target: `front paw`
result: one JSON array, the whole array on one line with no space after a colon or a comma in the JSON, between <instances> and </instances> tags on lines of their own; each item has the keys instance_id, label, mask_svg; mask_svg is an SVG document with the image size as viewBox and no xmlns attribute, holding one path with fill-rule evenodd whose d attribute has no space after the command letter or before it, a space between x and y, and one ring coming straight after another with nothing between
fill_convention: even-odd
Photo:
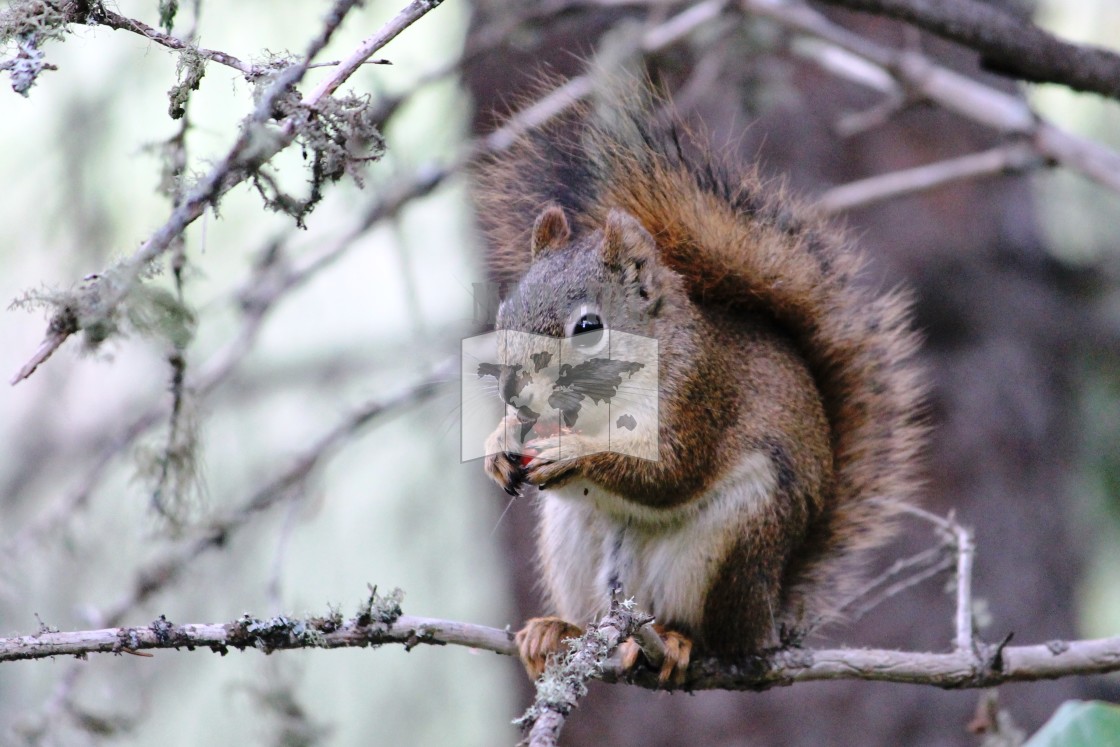
<instances>
[{"instance_id":1,"label":"front paw","mask_svg":"<svg viewBox=\"0 0 1120 747\"><path fill-rule=\"evenodd\" d=\"M667 630L656 623L653 627L664 644L665 652L658 678L660 686L664 687L668 686L677 687L684 683L691 656L692 644L691 639L675 631ZM642 652L641 647L633 637L621 643L619 647L622 671L629 671L636 665Z\"/></svg>"},{"instance_id":2,"label":"front paw","mask_svg":"<svg viewBox=\"0 0 1120 747\"><path fill-rule=\"evenodd\" d=\"M577 458L590 454L593 450L580 436L573 434L563 434L546 438L536 439L526 444L526 451L529 457L524 466L526 481L543 488L573 474L578 466Z\"/></svg>"},{"instance_id":3,"label":"front paw","mask_svg":"<svg viewBox=\"0 0 1120 747\"><path fill-rule=\"evenodd\" d=\"M583 635L581 628L556 617L544 617L529 619L525 625L515 636L515 642L518 647L519 656L530 678L534 680L538 679L544 671L549 659L562 655L566 649L563 641Z\"/></svg>"},{"instance_id":4,"label":"front paw","mask_svg":"<svg viewBox=\"0 0 1120 747\"><path fill-rule=\"evenodd\" d=\"M516 427L516 419L512 416L506 416L486 440L485 449L484 469L488 476L510 495L517 496L526 479L525 460L516 452L520 446L511 435Z\"/></svg>"},{"instance_id":5,"label":"front paw","mask_svg":"<svg viewBox=\"0 0 1120 747\"><path fill-rule=\"evenodd\" d=\"M666 648L666 655L659 676L659 682L661 686L671 685L675 687L683 684L690 661L693 643L691 639L677 632L658 629Z\"/></svg>"},{"instance_id":6,"label":"front paw","mask_svg":"<svg viewBox=\"0 0 1120 747\"><path fill-rule=\"evenodd\" d=\"M488 476L493 480L507 493L512 496L520 496L520 490L526 481L527 474L519 456L506 452L487 455L484 461L484 468Z\"/></svg>"}]
</instances>

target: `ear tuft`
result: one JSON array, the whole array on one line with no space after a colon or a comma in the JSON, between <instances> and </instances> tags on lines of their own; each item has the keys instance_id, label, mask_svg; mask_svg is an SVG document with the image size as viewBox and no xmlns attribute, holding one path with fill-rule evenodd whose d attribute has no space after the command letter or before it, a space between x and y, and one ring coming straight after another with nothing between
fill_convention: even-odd
<instances>
[{"instance_id":1,"label":"ear tuft","mask_svg":"<svg viewBox=\"0 0 1120 747\"><path fill-rule=\"evenodd\" d=\"M544 253L564 245L569 239L571 235L570 227L565 214L562 208L553 204L545 208L539 215L534 224L531 243L531 255L534 260Z\"/></svg>"}]
</instances>

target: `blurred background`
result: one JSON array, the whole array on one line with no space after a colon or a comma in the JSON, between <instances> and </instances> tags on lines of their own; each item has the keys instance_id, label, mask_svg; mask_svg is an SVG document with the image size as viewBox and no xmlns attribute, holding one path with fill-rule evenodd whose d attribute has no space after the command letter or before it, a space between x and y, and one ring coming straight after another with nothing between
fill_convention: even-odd
<instances>
[{"instance_id":1,"label":"blurred background","mask_svg":"<svg viewBox=\"0 0 1120 747\"><path fill-rule=\"evenodd\" d=\"M241 615L355 613L370 584L404 590L405 613L504 627L542 610L533 588L532 507L484 481L480 462L459 463L459 385L443 367L475 325L471 284L485 280L466 174L446 170L472 136L488 132L539 90L540 75L576 76L592 58L643 71L672 91L680 112L724 149L810 197L852 180L982 150L1001 142L999 134L929 104L913 103L843 137L836 124L881 103L879 94L827 73L798 49L799 39L773 22L727 12L644 57L634 52L634 36L662 24L685 6L666 2L445 2L380 52L393 66L366 66L343 86L381 106L385 157L331 188L300 230L242 185L185 233L183 299L196 318L184 356L186 386L174 421L169 335L132 333L89 352L73 339L29 379L0 396L0 636L147 623L162 613L175 623L229 621ZM1120 634L1120 416L1119 195L1057 169L969 181L842 214L870 255L869 282L913 288L932 382L933 437L924 506L976 528L976 588L983 638L1021 643ZM9 663L0 667L0 744L513 744L530 689L515 661L459 648L213 653L204 652ZM133 252L170 214L164 171L170 143L184 143L186 175L204 174L232 143L253 93L237 71L212 63L189 102L187 134L166 113L179 55L132 33L81 26L45 51L57 71L44 73L26 98L0 90L0 300L67 289ZM764 692L671 695L615 686L596 686L564 731L569 744L977 744L966 730L980 693L843 681ZM299 55L319 27L328 3L182 3L173 32L254 63L286 49ZM975 54L877 18L829 12L831 19L883 45L915 48L990 85L1027 96L1038 112L1064 127L1120 149L1118 104L1051 86L1018 87L976 69ZM887 601L853 627L830 629L820 643L945 650L953 631L944 574ZM1032 732L1068 697L1120 698L1117 679L1098 676L1000 688L1000 702L1025 732ZM1107 44L1120 37L1120 11L1105 0L1047 1L1029 9L1040 23L1071 39ZM32 355L46 327L43 311L18 308L0 317L0 372L11 375ZM320 59L339 60L400 8L379 0L353 12ZM304 193L306 168L297 146L274 161L279 183ZM158 26L156 0L120 0L118 12ZM932 542L928 528L914 525L895 549L900 556ZM347 425L354 412L404 398L361 428ZM301 280L273 298L269 284L290 270ZM149 283L174 295L174 277L167 268ZM321 457L306 476L292 467L310 452ZM410 186L423 195L397 205L394 197ZM432 392L415 388L433 376L447 381ZM267 509L244 510L263 492ZM315 446L338 428L330 450ZM230 528L211 542L215 520Z\"/></svg>"}]
</instances>

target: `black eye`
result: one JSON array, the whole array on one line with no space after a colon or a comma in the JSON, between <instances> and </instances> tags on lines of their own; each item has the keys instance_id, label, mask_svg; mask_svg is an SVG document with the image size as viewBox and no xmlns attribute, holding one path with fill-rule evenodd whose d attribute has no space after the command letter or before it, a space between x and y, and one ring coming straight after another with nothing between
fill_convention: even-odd
<instances>
[{"instance_id":1,"label":"black eye","mask_svg":"<svg viewBox=\"0 0 1120 747\"><path fill-rule=\"evenodd\" d=\"M586 313L577 320L572 330L573 345L578 348L591 348L597 346L603 338L604 326L599 315L594 313Z\"/></svg>"}]
</instances>

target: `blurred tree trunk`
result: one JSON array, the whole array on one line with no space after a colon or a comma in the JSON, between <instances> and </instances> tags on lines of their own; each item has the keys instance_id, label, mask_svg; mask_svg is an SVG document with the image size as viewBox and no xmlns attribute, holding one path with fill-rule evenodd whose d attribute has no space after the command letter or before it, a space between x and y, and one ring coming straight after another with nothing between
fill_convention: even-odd
<instances>
[{"instance_id":1,"label":"blurred tree trunk","mask_svg":"<svg viewBox=\"0 0 1120 747\"><path fill-rule=\"evenodd\" d=\"M942 514L952 510L977 532L976 589L991 619L980 635L993 642L1014 631L1016 644L1076 636L1074 595L1082 560L1082 545L1070 534L1070 478L1077 452L1078 331L1089 323L1076 276L1051 259L1040 240L1028 177L1001 177L962 184L852 212L844 218L872 259L868 281L891 286L902 283L915 291L917 321L926 339L924 357L932 379L931 417L934 427L924 507ZM863 133L841 140L833 129L841 115L874 107L880 97L836 78L809 63L772 50L774 31L739 29L716 35L700 54L682 49L650 60L652 79L667 83L684 118L701 123L715 146L761 162L764 174L787 177L796 191L811 195L847 181L992 147L999 141L993 132L929 105L912 106ZM796 686L760 694L729 693L665 694L598 684L569 721L564 737L567 744L745 744L969 745L979 738L967 732L980 693L862 682L840 682ZM569 14L476 58L466 75L477 102L476 129L485 131L514 103L534 93L538 71L572 76L594 52L598 34L625 16L621 9ZM952 635L952 607L942 576L888 600L855 625L827 629L827 645L873 645L918 650L946 650ZM1065 680L1001 688L1000 703L1030 733L1066 698L1087 696L1101 681ZM522 619L542 610L534 585L533 508L523 501L505 525ZM954 68L975 76L974 54L905 30L898 23L835 13L844 24L886 44L914 44ZM899 556L931 543L928 528L915 526L890 550ZM507 10L495 5L480 10L476 31ZM986 81L1010 90L1010 84L987 76Z\"/></svg>"}]
</instances>

